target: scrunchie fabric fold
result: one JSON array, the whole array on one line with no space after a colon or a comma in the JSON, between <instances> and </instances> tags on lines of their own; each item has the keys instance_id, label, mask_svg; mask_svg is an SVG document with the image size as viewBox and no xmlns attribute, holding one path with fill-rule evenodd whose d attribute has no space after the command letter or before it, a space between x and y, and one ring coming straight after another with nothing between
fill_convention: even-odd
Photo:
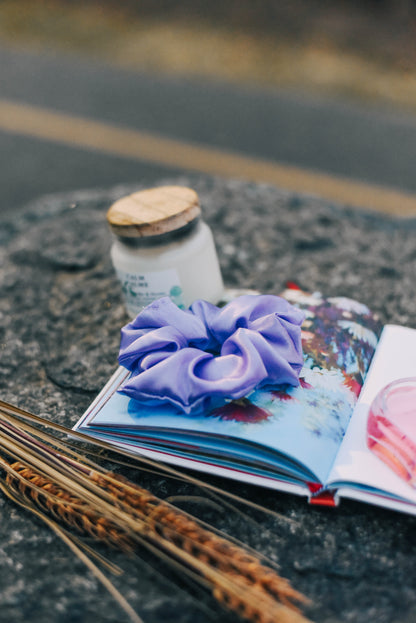
<instances>
[{"instance_id":1,"label":"scrunchie fabric fold","mask_svg":"<svg viewBox=\"0 0 416 623\"><path fill-rule=\"evenodd\" d=\"M131 374L121 388L121 392L146 404L170 404L187 413L207 407L213 398L236 399L244 397L255 388L272 384L287 384L295 386L299 384L299 374L303 364L300 328L305 314L280 297L269 295L244 295L235 299L222 308L201 300L194 302L188 310L181 310L167 296L148 305L134 320L122 329L119 359L120 364L130 370Z\"/></svg>"}]
</instances>

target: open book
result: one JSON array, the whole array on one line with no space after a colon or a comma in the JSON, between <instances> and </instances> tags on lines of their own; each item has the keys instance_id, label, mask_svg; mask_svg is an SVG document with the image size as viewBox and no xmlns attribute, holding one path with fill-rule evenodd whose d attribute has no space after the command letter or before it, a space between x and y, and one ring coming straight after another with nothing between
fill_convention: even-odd
<instances>
[{"instance_id":1,"label":"open book","mask_svg":"<svg viewBox=\"0 0 416 623\"><path fill-rule=\"evenodd\" d=\"M401 477L367 445L367 420L370 406L379 390L395 379L416 376L416 329L390 325L383 327L366 306L347 298L324 298L318 293L311 295L292 289L282 294L292 303L302 308L306 315L302 330L304 361L299 387L277 386L255 390L244 399L236 401L222 401L209 412L186 415L170 407L147 407L117 391L129 373L124 367L118 369L74 428L123 448L171 464L306 496L315 504L335 505L341 497L347 497L410 513L416 514L416 490L409 481ZM416 443L416 420L414 427Z\"/></svg>"}]
</instances>

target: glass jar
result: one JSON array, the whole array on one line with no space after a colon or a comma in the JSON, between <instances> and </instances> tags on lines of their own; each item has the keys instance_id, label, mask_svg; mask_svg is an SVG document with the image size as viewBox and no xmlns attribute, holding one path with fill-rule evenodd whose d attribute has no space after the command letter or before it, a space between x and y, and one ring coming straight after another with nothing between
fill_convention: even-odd
<instances>
[{"instance_id":1,"label":"glass jar","mask_svg":"<svg viewBox=\"0 0 416 623\"><path fill-rule=\"evenodd\" d=\"M367 425L367 444L370 449L401 478L415 488L416 484L416 378L406 378L391 382L377 394L370 407Z\"/></svg>"},{"instance_id":2,"label":"glass jar","mask_svg":"<svg viewBox=\"0 0 416 623\"><path fill-rule=\"evenodd\" d=\"M177 186L166 186L141 191L118 200L108 210L107 219L114 236L111 254L114 267L122 286L127 311L133 318L152 301L163 296L169 296L180 308L187 308L195 299L203 299L215 304L223 297L224 287L211 230L201 218L201 211L197 193L191 189Z\"/></svg>"}]
</instances>

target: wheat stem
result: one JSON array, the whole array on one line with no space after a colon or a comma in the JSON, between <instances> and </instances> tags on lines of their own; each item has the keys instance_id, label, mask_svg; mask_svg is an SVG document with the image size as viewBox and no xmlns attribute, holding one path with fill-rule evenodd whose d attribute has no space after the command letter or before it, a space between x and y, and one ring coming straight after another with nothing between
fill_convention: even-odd
<instances>
[{"instance_id":1,"label":"wheat stem","mask_svg":"<svg viewBox=\"0 0 416 623\"><path fill-rule=\"evenodd\" d=\"M64 433L67 437L77 439L81 442L98 447L100 451L96 457L102 459L108 458L103 452L109 452L112 456L116 453L132 460L134 464L140 463L142 470L142 463L164 475L181 480L185 480L189 483L218 495L221 499L225 497L260 511L292 525L297 525L296 521L250 500L220 489L214 485L210 484L188 474L185 474L170 466L160 463L141 454L139 448L133 452L126 449L117 447L101 439L100 440L79 431L69 430L63 426L47 420L13 405L0 400L0 414L9 416L15 423L17 415L25 422L32 422L57 432ZM71 453L75 458L79 458L79 453L70 449L70 444L61 442L55 438L54 444L64 450L65 453ZM24 424L29 430L34 431L46 441L51 437L30 425ZM83 462L93 465L95 464L83 456ZM19 428L23 423L19 422Z\"/></svg>"},{"instance_id":2,"label":"wheat stem","mask_svg":"<svg viewBox=\"0 0 416 623\"><path fill-rule=\"evenodd\" d=\"M4 486L13 498L45 517L57 533L66 535L64 541L71 538L56 523L61 523L83 535L91 536L113 547L131 552L140 544L177 566L207 587L221 604L249 620L261 623L276 621L283 623L306 622L293 602L304 603L308 600L272 569L264 565L261 557L208 528L189 514L160 499L147 490L121 476L104 470L90 461L85 461L72 450L67 454L64 444L42 432L41 442L36 436L36 428L26 424L21 431L16 421L0 422L0 467L6 475ZM72 540L73 549L80 550Z\"/></svg>"},{"instance_id":3,"label":"wheat stem","mask_svg":"<svg viewBox=\"0 0 416 623\"><path fill-rule=\"evenodd\" d=\"M39 518L51 528L86 566L108 591L128 616L132 623L144 623L143 619L140 617L114 585L102 572L82 550L76 543L72 536L68 536L67 534L58 524L36 508L31 501L27 501L0 481L0 489L13 501L20 506L28 510Z\"/></svg>"}]
</instances>

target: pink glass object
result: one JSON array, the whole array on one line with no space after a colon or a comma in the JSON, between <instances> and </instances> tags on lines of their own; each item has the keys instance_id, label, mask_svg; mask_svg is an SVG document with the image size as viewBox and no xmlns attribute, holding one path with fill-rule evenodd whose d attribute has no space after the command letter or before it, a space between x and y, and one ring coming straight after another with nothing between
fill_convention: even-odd
<instances>
[{"instance_id":1,"label":"pink glass object","mask_svg":"<svg viewBox=\"0 0 416 623\"><path fill-rule=\"evenodd\" d=\"M370 407L367 426L367 444L370 449L401 478L414 488L416 488L416 377L399 380L392 382L379 392Z\"/></svg>"}]
</instances>

